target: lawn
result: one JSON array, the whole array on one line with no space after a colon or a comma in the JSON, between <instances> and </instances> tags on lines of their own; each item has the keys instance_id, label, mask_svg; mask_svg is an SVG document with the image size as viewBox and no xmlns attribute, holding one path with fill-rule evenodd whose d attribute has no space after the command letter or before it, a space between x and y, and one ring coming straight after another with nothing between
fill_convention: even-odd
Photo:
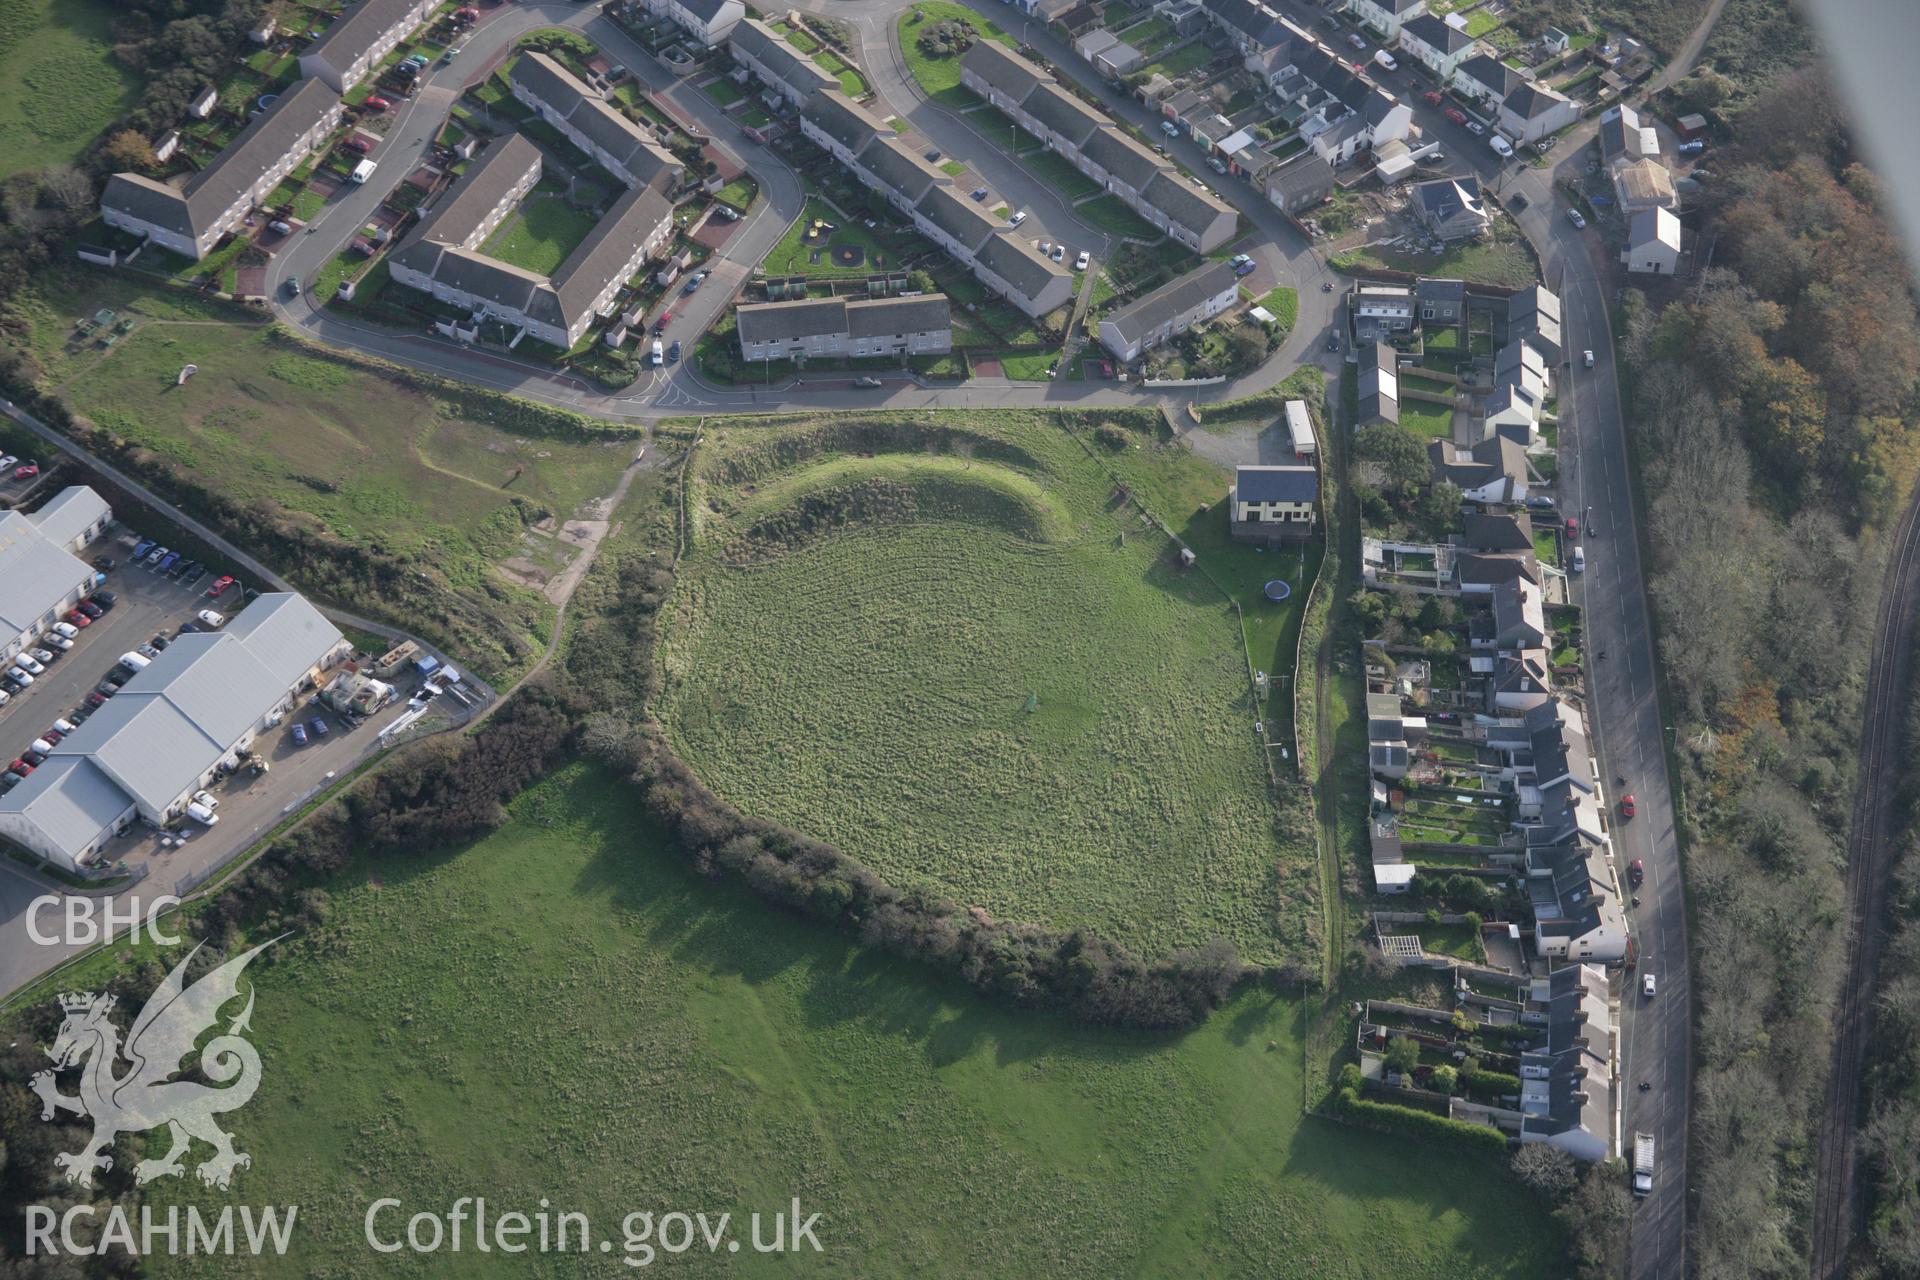
<instances>
[{"instance_id":1,"label":"lawn","mask_svg":"<svg viewBox=\"0 0 1920 1280\"><path fill-rule=\"evenodd\" d=\"M964 22L980 37L996 40L1013 48L1016 42L1011 36L973 10L949 0L922 0L903 9L896 21L899 47L911 76L929 98L949 106L967 107L981 100L960 84L960 56L930 57L915 41L921 26L952 20Z\"/></svg>"},{"instance_id":2,"label":"lawn","mask_svg":"<svg viewBox=\"0 0 1920 1280\"><path fill-rule=\"evenodd\" d=\"M715 200L742 212L750 208L757 195L757 183L753 178L743 175L722 187L715 195Z\"/></svg>"},{"instance_id":3,"label":"lawn","mask_svg":"<svg viewBox=\"0 0 1920 1280\"><path fill-rule=\"evenodd\" d=\"M1279 286L1261 298L1258 304L1271 313L1282 328L1290 331L1297 324L1298 308L1298 294L1296 289L1290 286Z\"/></svg>"},{"instance_id":4,"label":"lawn","mask_svg":"<svg viewBox=\"0 0 1920 1280\"><path fill-rule=\"evenodd\" d=\"M1146 65L1142 70L1150 73L1157 72L1171 79L1204 65L1214 58L1213 50L1202 40L1196 40L1182 46L1167 57Z\"/></svg>"},{"instance_id":5,"label":"lawn","mask_svg":"<svg viewBox=\"0 0 1920 1280\"><path fill-rule=\"evenodd\" d=\"M576 442L499 429L463 418L434 398L370 371L317 358L271 340L268 326L236 319L247 315L101 273L62 270L57 285L43 276L23 290L16 308L26 321L30 353L77 413L133 445L150 450L187 485L205 484L237 502L274 504L344 540L374 548L431 577L422 597L434 601L435 621L466 617L469 607L508 620L490 565L520 549L522 523L515 499L568 516L588 500L610 491L632 453L631 442ZM68 347L73 318L103 307L137 318L141 323L109 353ZM174 377L189 362L199 371L181 387ZM477 649L469 661L494 661Z\"/></svg>"},{"instance_id":6,"label":"lawn","mask_svg":"<svg viewBox=\"0 0 1920 1280\"><path fill-rule=\"evenodd\" d=\"M739 87L724 77L717 77L700 86L702 92L712 100L723 108L730 107L744 99L746 95Z\"/></svg>"},{"instance_id":7,"label":"lawn","mask_svg":"<svg viewBox=\"0 0 1920 1280\"><path fill-rule=\"evenodd\" d=\"M851 98L859 99L869 91L866 82L859 72L853 68L834 52L823 49L813 55L813 61L829 73L837 78L844 93Z\"/></svg>"},{"instance_id":8,"label":"lawn","mask_svg":"<svg viewBox=\"0 0 1920 1280\"><path fill-rule=\"evenodd\" d=\"M1465 31L1468 36L1477 38L1486 36L1501 25L1501 19L1484 8L1478 8L1467 14Z\"/></svg>"},{"instance_id":9,"label":"lawn","mask_svg":"<svg viewBox=\"0 0 1920 1280\"><path fill-rule=\"evenodd\" d=\"M1092 194L1100 190L1099 186L1059 154L1050 150L1043 150L1021 157L1020 164L1042 180L1045 184L1069 202ZM985 130L987 136L998 144L1004 142L1008 136L1004 130Z\"/></svg>"},{"instance_id":10,"label":"lawn","mask_svg":"<svg viewBox=\"0 0 1920 1280\"><path fill-rule=\"evenodd\" d=\"M1452 410L1448 407L1427 402L1403 398L1400 403L1399 426L1424 443L1436 436L1452 436Z\"/></svg>"},{"instance_id":11,"label":"lawn","mask_svg":"<svg viewBox=\"0 0 1920 1280\"><path fill-rule=\"evenodd\" d=\"M0 174L74 162L99 134L133 106L137 98L142 78L113 61L111 25L121 7L106 0L0 0Z\"/></svg>"},{"instance_id":12,"label":"lawn","mask_svg":"<svg viewBox=\"0 0 1920 1280\"><path fill-rule=\"evenodd\" d=\"M1404 254L1376 244L1335 254L1332 263L1338 270L1363 272L1381 268L1434 277L1454 278L1521 289L1538 282L1538 272L1525 244L1509 232L1506 236L1487 243L1463 242L1449 245L1441 255Z\"/></svg>"},{"instance_id":13,"label":"lawn","mask_svg":"<svg viewBox=\"0 0 1920 1280\"><path fill-rule=\"evenodd\" d=\"M1248 663L1226 598L1210 580L1175 569L1172 544L1110 505L1113 483L1078 442L1026 414L977 412L950 419L930 441L917 429L859 441L868 458L835 454L838 426L710 432L688 503L699 515L663 655L662 719L702 779L745 809L837 843L894 882L923 886L1001 916L1065 926L1089 925L1151 953L1223 935L1251 959L1313 955L1314 846L1301 814L1275 811L1252 737ZM1206 491L1226 491L1227 473L1175 450L1168 466L1200 465ZM832 524L833 536L804 536L810 521ZM1275 823L1292 817L1297 835L1283 842ZM877 512L871 521L822 512Z\"/></svg>"},{"instance_id":14,"label":"lawn","mask_svg":"<svg viewBox=\"0 0 1920 1280\"><path fill-rule=\"evenodd\" d=\"M541 275L550 275L593 229L598 220L593 214L572 208L562 196L534 192L483 243L480 251L486 255Z\"/></svg>"},{"instance_id":15,"label":"lawn","mask_svg":"<svg viewBox=\"0 0 1920 1280\"><path fill-rule=\"evenodd\" d=\"M1547 1215L1491 1163L1301 1115L1303 1010L1294 1000L1248 992L1195 1032L1176 1038L1087 1029L1003 1008L701 878L662 850L617 778L574 766L516 800L508 826L460 852L353 865L331 883L331 915L313 934L287 939L247 972L257 995L249 1037L266 1065L258 1096L223 1121L253 1160L234 1184L250 1204L299 1204L294 1244L283 1259L155 1254L145 1262L156 1277L352 1275L434 1270L481 1276L528 1274L527 1258L465 1251L429 1267L370 1254L362 1223L373 1198L392 1195L413 1211L445 1213L456 1195L485 1196L489 1211L578 1210L622 1258L622 1219L632 1211L730 1213L740 1236L752 1211L819 1213L819 1257L661 1255L666 1270L705 1274L1276 1276L1277 1280L1513 1280L1558 1272L1562 1243ZM156 1181L147 1199L214 1212L229 1199L189 1177ZM609 1255L548 1254L535 1265L543 1276L610 1275Z\"/></svg>"},{"instance_id":16,"label":"lawn","mask_svg":"<svg viewBox=\"0 0 1920 1280\"><path fill-rule=\"evenodd\" d=\"M1159 238L1162 233L1141 218L1115 195L1104 195L1073 207L1075 216L1101 229L1138 241L1149 241Z\"/></svg>"}]
</instances>

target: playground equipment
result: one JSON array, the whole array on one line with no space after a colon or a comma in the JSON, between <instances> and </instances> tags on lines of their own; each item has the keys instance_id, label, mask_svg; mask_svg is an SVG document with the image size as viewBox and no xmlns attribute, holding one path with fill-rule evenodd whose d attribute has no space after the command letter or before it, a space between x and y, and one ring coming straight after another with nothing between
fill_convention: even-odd
<instances>
[{"instance_id":1,"label":"playground equipment","mask_svg":"<svg viewBox=\"0 0 1920 1280\"><path fill-rule=\"evenodd\" d=\"M1284 579L1275 579L1267 582L1264 587L1264 593L1267 599L1272 602L1284 602L1290 597L1291 591L1289 584Z\"/></svg>"}]
</instances>

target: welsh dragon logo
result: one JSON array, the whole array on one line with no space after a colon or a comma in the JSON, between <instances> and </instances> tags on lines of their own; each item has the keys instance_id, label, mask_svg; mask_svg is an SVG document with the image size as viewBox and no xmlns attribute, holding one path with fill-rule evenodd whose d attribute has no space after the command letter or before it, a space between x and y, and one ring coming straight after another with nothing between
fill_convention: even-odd
<instances>
[{"instance_id":1,"label":"welsh dragon logo","mask_svg":"<svg viewBox=\"0 0 1920 1280\"><path fill-rule=\"evenodd\" d=\"M214 1117L240 1108L253 1097L262 1075L259 1054L241 1033L250 1029L254 984L248 983L245 1007L198 1051L197 1066L222 1089L190 1080L171 1080L204 1032L217 1026L221 1009L240 995L239 979L249 962L276 938L235 957L189 986L184 975L199 945L171 971L142 1007L122 1048L119 1028L108 1018L116 998L99 993L69 993L59 998L66 1015L49 1053L56 1067L36 1073L29 1084L43 1102L43 1121L64 1110L94 1119L93 1137L80 1152L55 1156L68 1181L91 1187L95 1171L113 1167L108 1150L118 1135L168 1127L173 1146L162 1158L141 1160L134 1169L137 1183L185 1173L182 1161L196 1137L216 1150L194 1170L202 1182L225 1190L235 1170L251 1164ZM70 1097L59 1093L55 1073L80 1065L79 1094ZM126 1071L115 1074L124 1057Z\"/></svg>"}]
</instances>

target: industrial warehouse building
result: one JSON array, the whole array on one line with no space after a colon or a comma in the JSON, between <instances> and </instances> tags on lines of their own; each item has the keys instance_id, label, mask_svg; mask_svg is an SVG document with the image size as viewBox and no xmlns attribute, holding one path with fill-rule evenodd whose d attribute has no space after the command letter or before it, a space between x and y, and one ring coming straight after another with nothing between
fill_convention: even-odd
<instances>
[{"instance_id":1,"label":"industrial warehouse building","mask_svg":"<svg viewBox=\"0 0 1920 1280\"><path fill-rule=\"evenodd\" d=\"M103 532L113 519L106 501L89 488L73 485L30 516L14 511L0 512L0 659L14 658L92 590L95 580L94 570L75 555Z\"/></svg>"},{"instance_id":2,"label":"industrial warehouse building","mask_svg":"<svg viewBox=\"0 0 1920 1280\"><path fill-rule=\"evenodd\" d=\"M0 836L72 872L137 819L163 825L181 816L194 793L232 765L258 734L283 720L302 691L315 686L322 672L346 658L351 644L309 602L293 593L262 594L221 632L181 635L84 724L54 747L47 761L0 799Z\"/></svg>"}]
</instances>

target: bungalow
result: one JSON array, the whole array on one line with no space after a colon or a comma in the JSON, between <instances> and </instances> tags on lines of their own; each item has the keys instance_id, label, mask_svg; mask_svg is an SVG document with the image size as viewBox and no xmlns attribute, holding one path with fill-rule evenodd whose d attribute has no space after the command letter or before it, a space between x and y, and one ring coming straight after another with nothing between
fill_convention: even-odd
<instances>
[{"instance_id":1,"label":"bungalow","mask_svg":"<svg viewBox=\"0 0 1920 1280\"><path fill-rule=\"evenodd\" d=\"M1659 156L1660 150L1657 132L1654 126L1627 104L1619 104L1605 111L1599 118L1598 140L1603 162L1610 165L1617 160L1635 161Z\"/></svg>"},{"instance_id":2,"label":"bungalow","mask_svg":"<svg viewBox=\"0 0 1920 1280\"><path fill-rule=\"evenodd\" d=\"M653 134L624 116L559 63L542 52L529 50L522 54L509 73L509 87L514 97L588 156L630 187L652 186L670 192L677 185L685 169L680 160L658 143Z\"/></svg>"},{"instance_id":3,"label":"bungalow","mask_svg":"<svg viewBox=\"0 0 1920 1280\"><path fill-rule=\"evenodd\" d=\"M870 299L834 297L740 306L735 313L742 357L751 362L804 356L810 358L898 356L945 354L951 350L951 320L948 299L942 293L918 296Z\"/></svg>"},{"instance_id":4,"label":"bungalow","mask_svg":"<svg viewBox=\"0 0 1920 1280\"><path fill-rule=\"evenodd\" d=\"M1670 171L1663 165L1651 159L1616 162L1612 171L1616 201L1623 212L1629 215L1656 208L1671 210L1677 208L1678 200Z\"/></svg>"},{"instance_id":5,"label":"bungalow","mask_svg":"<svg viewBox=\"0 0 1920 1280\"><path fill-rule=\"evenodd\" d=\"M1399 39L1399 51L1422 64L1443 84L1451 83L1454 73L1464 61L1482 51L1479 42L1462 29L1432 15L1422 14L1402 23Z\"/></svg>"},{"instance_id":6,"label":"bungalow","mask_svg":"<svg viewBox=\"0 0 1920 1280\"><path fill-rule=\"evenodd\" d=\"M1536 347L1549 366L1560 364L1563 355L1561 321L1561 307L1559 299L1542 285L1536 285L1510 297L1508 305L1508 340L1522 340Z\"/></svg>"},{"instance_id":7,"label":"bungalow","mask_svg":"<svg viewBox=\"0 0 1920 1280\"><path fill-rule=\"evenodd\" d=\"M304 79L255 117L228 146L178 188L128 171L110 176L101 195L102 218L110 226L143 237L168 250L199 261L313 151L325 143L343 117L344 108L336 91L317 79Z\"/></svg>"},{"instance_id":8,"label":"bungalow","mask_svg":"<svg viewBox=\"0 0 1920 1280\"><path fill-rule=\"evenodd\" d=\"M1267 176L1264 187L1268 200L1283 212L1297 217L1325 201L1336 185L1333 167L1324 159L1316 155L1302 154L1283 164Z\"/></svg>"},{"instance_id":9,"label":"bungalow","mask_svg":"<svg viewBox=\"0 0 1920 1280\"><path fill-rule=\"evenodd\" d=\"M1237 301L1238 281L1229 262L1221 261L1207 263L1102 318L1099 327L1100 342L1115 359L1125 364L1134 363L1148 350L1227 310Z\"/></svg>"},{"instance_id":10,"label":"bungalow","mask_svg":"<svg viewBox=\"0 0 1920 1280\"><path fill-rule=\"evenodd\" d=\"M1463 498L1469 501L1513 505L1523 504L1527 496L1530 474L1523 447L1504 436L1495 435L1465 450L1446 440L1434 440L1428 445L1434 483L1451 483L1461 491Z\"/></svg>"},{"instance_id":11,"label":"bungalow","mask_svg":"<svg viewBox=\"0 0 1920 1280\"><path fill-rule=\"evenodd\" d=\"M731 55L759 80L795 107L802 105L810 94L819 89L837 89L840 83L765 23L755 18L742 18L729 34L727 42Z\"/></svg>"},{"instance_id":12,"label":"bungalow","mask_svg":"<svg viewBox=\"0 0 1920 1280\"><path fill-rule=\"evenodd\" d=\"M1398 362L1394 348L1383 342L1374 342L1369 351L1363 352L1358 369L1358 425L1364 426L1379 422L1397 423L1399 419Z\"/></svg>"},{"instance_id":13,"label":"bungalow","mask_svg":"<svg viewBox=\"0 0 1920 1280\"><path fill-rule=\"evenodd\" d=\"M299 60L301 76L320 79L337 93L345 93L380 64L382 59L431 16L438 0L360 0L343 11L316 41L303 50Z\"/></svg>"},{"instance_id":14,"label":"bungalow","mask_svg":"<svg viewBox=\"0 0 1920 1280\"><path fill-rule=\"evenodd\" d=\"M741 0L648 0L647 7L650 13L670 20L694 37L704 47L711 49L726 41L738 23L746 18L746 9Z\"/></svg>"},{"instance_id":15,"label":"bungalow","mask_svg":"<svg viewBox=\"0 0 1920 1280\"><path fill-rule=\"evenodd\" d=\"M1277 541L1310 538L1315 524L1318 494L1318 474L1315 466L1309 465L1243 465L1236 468L1235 483L1229 495L1231 536L1239 540Z\"/></svg>"},{"instance_id":16,"label":"bungalow","mask_svg":"<svg viewBox=\"0 0 1920 1280\"><path fill-rule=\"evenodd\" d=\"M1657 207L1635 212L1630 219L1628 247L1621 256L1630 272L1672 275L1676 272L1681 249L1681 227L1678 218L1667 208Z\"/></svg>"},{"instance_id":17,"label":"bungalow","mask_svg":"<svg viewBox=\"0 0 1920 1280\"><path fill-rule=\"evenodd\" d=\"M1581 116L1579 106L1557 90L1537 81L1528 80L1506 94L1500 103L1498 117L1501 130L1517 144L1535 142L1577 122Z\"/></svg>"},{"instance_id":18,"label":"bungalow","mask_svg":"<svg viewBox=\"0 0 1920 1280\"><path fill-rule=\"evenodd\" d=\"M1409 207L1424 228L1431 234L1444 241L1475 238L1486 233L1490 221L1482 200L1477 178L1469 174L1413 184L1409 191Z\"/></svg>"},{"instance_id":19,"label":"bungalow","mask_svg":"<svg viewBox=\"0 0 1920 1280\"><path fill-rule=\"evenodd\" d=\"M1390 43L1401 34L1403 23L1426 14L1426 0L1351 0L1348 9L1358 20L1378 34L1385 41Z\"/></svg>"}]
</instances>

